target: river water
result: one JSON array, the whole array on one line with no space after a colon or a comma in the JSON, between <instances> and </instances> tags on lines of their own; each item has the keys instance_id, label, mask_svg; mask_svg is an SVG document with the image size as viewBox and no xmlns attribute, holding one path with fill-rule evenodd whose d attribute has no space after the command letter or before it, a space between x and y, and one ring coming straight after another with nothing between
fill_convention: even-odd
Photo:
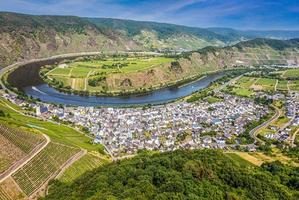
<instances>
[{"instance_id":1,"label":"river water","mask_svg":"<svg viewBox=\"0 0 299 200\"><path fill-rule=\"evenodd\" d=\"M202 89L207 87L214 81L224 76L224 73L218 73L214 74L210 74L203 78L185 85L179 87L173 88L164 88L150 92L151 93L137 95L137 94L126 96L100 96L102 97L94 96L83 96L71 94L62 93L46 84L42 84L33 86L28 86L24 88L25 93L29 96L40 99L41 101L46 102L58 104L78 106L130 106L135 105L158 104L167 103L179 98L190 95L194 92Z\"/></svg>"}]
</instances>

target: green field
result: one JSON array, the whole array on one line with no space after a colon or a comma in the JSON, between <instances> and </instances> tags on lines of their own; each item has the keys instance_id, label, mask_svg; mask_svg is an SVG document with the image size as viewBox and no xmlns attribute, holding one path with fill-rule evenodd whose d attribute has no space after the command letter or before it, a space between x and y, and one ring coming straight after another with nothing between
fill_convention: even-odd
<instances>
[{"instance_id":1,"label":"green field","mask_svg":"<svg viewBox=\"0 0 299 200\"><path fill-rule=\"evenodd\" d=\"M299 78L299 69L289 69L288 71L287 69L283 75L283 77L288 78Z\"/></svg>"},{"instance_id":2,"label":"green field","mask_svg":"<svg viewBox=\"0 0 299 200\"><path fill-rule=\"evenodd\" d=\"M233 91L233 93L239 96L249 97L253 95L254 93L253 91L245 88L234 88Z\"/></svg>"},{"instance_id":3,"label":"green field","mask_svg":"<svg viewBox=\"0 0 299 200\"><path fill-rule=\"evenodd\" d=\"M61 181L66 183L70 183L80 176L86 172L94 169L108 162L109 161L105 158L100 158L96 156L89 154L87 154L72 164L63 174L59 179Z\"/></svg>"},{"instance_id":4,"label":"green field","mask_svg":"<svg viewBox=\"0 0 299 200\"><path fill-rule=\"evenodd\" d=\"M12 176L16 182L25 194L29 196L44 184L63 164L75 154L80 150L76 148L69 147L55 143L50 142L45 148L15 173Z\"/></svg>"},{"instance_id":5,"label":"green field","mask_svg":"<svg viewBox=\"0 0 299 200\"><path fill-rule=\"evenodd\" d=\"M232 92L237 95L242 96L249 97L253 95L255 91L275 91L275 85L277 91L287 91L288 89L288 85L291 90L299 91L299 80L286 80L270 78L266 78L246 77L241 77L236 83L232 85L231 92ZM284 74L281 72L279 72L279 74Z\"/></svg>"},{"instance_id":6,"label":"green field","mask_svg":"<svg viewBox=\"0 0 299 200\"><path fill-rule=\"evenodd\" d=\"M155 57L140 57L118 58L112 58L97 60L79 61L75 61L67 64L54 66L54 69L42 69L42 71L45 71L47 82L57 87L71 88L73 90L78 91L101 92L107 88L105 82L105 80L101 82L99 81L94 84L89 83L90 80L97 80L101 78L105 79L114 74L127 74L139 72L147 70L152 68L157 67L166 63L170 63L175 60L173 58L159 57Z\"/></svg>"},{"instance_id":7,"label":"green field","mask_svg":"<svg viewBox=\"0 0 299 200\"><path fill-rule=\"evenodd\" d=\"M263 78L259 78L255 84L257 86L262 88L262 90L273 90L275 89L276 79Z\"/></svg>"},{"instance_id":8,"label":"green field","mask_svg":"<svg viewBox=\"0 0 299 200\"><path fill-rule=\"evenodd\" d=\"M20 127L26 127L33 129L28 125L33 125L41 129L37 129L50 137L52 141L54 141L72 146L74 146L86 149L90 151L97 151L103 148L102 145L92 145L92 139L73 129L65 125L52 123L28 116L25 116L15 111L21 109L19 107L3 99L0 99L0 110L3 110L5 113L10 115L10 117L0 117L0 122L3 121L8 123L13 126L18 128Z\"/></svg>"},{"instance_id":9,"label":"green field","mask_svg":"<svg viewBox=\"0 0 299 200\"><path fill-rule=\"evenodd\" d=\"M223 101L223 99L211 96L210 96L206 98L207 102L210 103L215 103Z\"/></svg>"},{"instance_id":10,"label":"green field","mask_svg":"<svg viewBox=\"0 0 299 200\"><path fill-rule=\"evenodd\" d=\"M277 90L283 91L287 91L288 90L287 83L288 85L288 81L286 80L280 80L278 81Z\"/></svg>"}]
</instances>

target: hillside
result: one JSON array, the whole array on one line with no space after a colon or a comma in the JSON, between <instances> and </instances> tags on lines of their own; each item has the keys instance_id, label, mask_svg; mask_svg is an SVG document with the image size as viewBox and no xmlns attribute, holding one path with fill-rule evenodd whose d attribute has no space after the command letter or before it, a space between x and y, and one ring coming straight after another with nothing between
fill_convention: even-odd
<instances>
[{"instance_id":1,"label":"hillside","mask_svg":"<svg viewBox=\"0 0 299 200\"><path fill-rule=\"evenodd\" d=\"M130 90L138 88L150 88L159 85L167 86L167 85L194 78L209 72L237 67L238 66L244 66L270 64L299 65L299 39L285 40L261 39L255 39L249 41L241 42L235 45L223 48L209 47L196 51L185 53L178 57L176 62L154 67L150 69L146 70L128 73L116 73L111 75L106 78L106 83L109 89L114 90ZM130 85L119 84L126 80L129 81Z\"/></svg>"},{"instance_id":2,"label":"hillside","mask_svg":"<svg viewBox=\"0 0 299 200\"><path fill-rule=\"evenodd\" d=\"M0 123L0 178L5 177L7 170L14 166L19 161L29 155L35 150L41 148L45 140L41 135L29 133L23 130L18 129L10 127L4 123Z\"/></svg>"},{"instance_id":3,"label":"hillside","mask_svg":"<svg viewBox=\"0 0 299 200\"><path fill-rule=\"evenodd\" d=\"M185 83L198 78L207 73L243 66L254 66L267 64L284 65L298 65L299 61L299 44L298 39L285 40L265 39L259 38L251 40L240 42L232 46L222 47L208 47L195 51L183 53L168 59L161 57L146 57L144 58L133 55L129 58L125 55L116 56L112 59L107 55L103 55L104 57L91 56L77 59L66 64L59 60L44 63L52 66L41 69L41 74L46 82L58 89L67 92L87 94L118 95L118 94L144 92L155 89ZM7 79L9 84L20 89L24 86L29 85L33 82L38 79L38 83L43 82L39 75L39 69L42 63L36 64L25 65L10 73ZM62 68L55 64L56 61L67 66ZM25 73L26 77L21 75Z\"/></svg>"},{"instance_id":4,"label":"hillside","mask_svg":"<svg viewBox=\"0 0 299 200\"><path fill-rule=\"evenodd\" d=\"M265 164L260 168L256 168L244 160L233 157L214 150L208 150L184 151L183 150L172 152L152 155L144 153L131 159L114 163L101 167L83 175L70 184L63 183L55 180L49 189L49 194L44 199L54 200L63 199L144 199L153 199L157 200L168 199L257 199L298 199L299 195L298 190L298 168L293 168L285 166L277 162L269 164Z\"/></svg>"},{"instance_id":5,"label":"hillside","mask_svg":"<svg viewBox=\"0 0 299 200\"><path fill-rule=\"evenodd\" d=\"M103 18L86 18L71 16L41 16L4 12L0 12L0 66L5 66L14 62L28 59L66 53L96 51L111 51L122 50L126 51L137 50L170 50L183 51L196 50L208 46L222 46L231 45L244 40L252 39L258 37L283 38L283 39L299 37L299 31L242 31L224 28L201 28L162 23L115 19Z\"/></svg>"},{"instance_id":6,"label":"hillside","mask_svg":"<svg viewBox=\"0 0 299 200\"><path fill-rule=\"evenodd\" d=\"M124 36L112 31L105 31L91 23L79 17L61 16L35 16L11 13L0 13L0 64L5 65L10 64L18 60L40 57L46 57L54 54L58 54L74 52L105 51L140 49L138 44L132 40Z\"/></svg>"},{"instance_id":7,"label":"hillside","mask_svg":"<svg viewBox=\"0 0 299 200\"><path fill-rule=\"evenodd\" d=\"M132 38L137 42L141 43L146 47L153 50L157 49L164 50L162 49L191 50L198 49L209 45L222 46L239 40L239 38L234 38L215 33L206 29L193 27L189 27L178 25L162 23L150 22L144 22L129 20L114 19L104 18L88 18L87 20L93 23L99 27L104 28L110 30L117 30L122 33Z\"/></svg>"}]
</instances>

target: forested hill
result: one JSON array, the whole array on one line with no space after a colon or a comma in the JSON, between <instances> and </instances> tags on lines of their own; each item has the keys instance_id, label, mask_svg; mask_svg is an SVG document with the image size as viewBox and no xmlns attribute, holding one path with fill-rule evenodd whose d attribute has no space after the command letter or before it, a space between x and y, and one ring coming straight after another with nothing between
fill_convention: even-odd
<instances>
[{"instance_id":1,"label":"forested hill","mask_svg":"<svg viewBox=\"0 0 299 200\"><path fill-rule=\"evenodd\" d=\"M285 166L278 162L263 164L261 168L255 167L243 160L236 159L228 154L224 154L219 151L213 150L177 150L179 151L151 155L144 153L128 160L124 160L105 166L99 168L85 174L74 182L70 184L65 184L55 180L50 187L48 196L44 198L45 200L86 199L92 200L111 199L126 199L159 200L174 199L183 200L208 199L215 200L226 199L231 200L268 199L294 200L299 198L299 168L293 168Z\"/></svg>"},{"instance_id":2,"label":"forested hill","mask_svg":"<svg viewBox=\"0 0 299 200\"><path fill-rule=\"evenodd\" d=\"M241 41L252 39L259 37L273 37L283 39L299 37L299 31L241 31L225 28L202 28L162 23L103 18L87 18L71 16L42 16L5 12L0 12L0 67L10 64L17 61L66 53L94 51L114 51L118 50L131 51L139 50L146 51L167 50L186 51L195 50L209 46L225 46L235 44Z\"/></svg>"}]
</instances>

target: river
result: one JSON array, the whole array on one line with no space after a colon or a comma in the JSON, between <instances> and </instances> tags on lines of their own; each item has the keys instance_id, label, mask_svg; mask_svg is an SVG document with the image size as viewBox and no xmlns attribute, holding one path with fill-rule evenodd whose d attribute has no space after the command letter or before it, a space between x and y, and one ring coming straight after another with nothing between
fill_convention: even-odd
<instances>
[{"instance_id":1,"label":"river","mask_svg":"<svg viewBox=\"0 0 299 200\"><path fill-rule=\"evenodd\" d=\"M156 104L160 104L167 103L179 98L190 95L194 92L202 89L207 87L214 81L224 76L224 73L217 73L213 74L210 74L203 78L184 85L179 87L171 88L164 88L157 90L144 94L137 94L126 96L100 96L102 97L94 96L83 96L71 94L62 93L46 84L41 84L29 86L23 88L24 92L29 96L39 99L44 102L67 105L78 106L130 106L137 105Z\"/></svg>"}]
</instances>

